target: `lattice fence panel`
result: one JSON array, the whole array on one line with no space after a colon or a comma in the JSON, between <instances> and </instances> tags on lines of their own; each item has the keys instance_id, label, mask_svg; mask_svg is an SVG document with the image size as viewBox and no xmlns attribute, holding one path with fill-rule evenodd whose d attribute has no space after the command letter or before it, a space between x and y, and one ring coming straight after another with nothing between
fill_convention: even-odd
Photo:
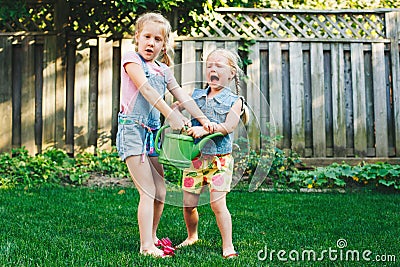
<instances>
[{"instance_id":1,"label":"lattice fence panel","mask_svg":"<svg viewBox=\"0 0 400 267\"><path fill-rule=\"evenodd\" d=\"M284 13L267 11L263 12L247 12L242 10L240 11L231 11L215 13L211 16L200 15L201 26L193 29L190 35L193 37L232 37L265 38L320 38L343 39L380 39L385 38L385 28L384 13L344 13L325 13L309 11L301 13Z\"/></svg>"}]
</instances>

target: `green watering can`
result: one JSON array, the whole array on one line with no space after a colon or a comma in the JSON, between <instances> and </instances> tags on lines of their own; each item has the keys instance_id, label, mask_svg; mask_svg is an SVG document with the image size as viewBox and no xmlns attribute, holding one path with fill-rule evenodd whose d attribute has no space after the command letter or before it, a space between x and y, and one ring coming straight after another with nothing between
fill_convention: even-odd
<instances>
[{"instance_id":1,"label":"green watering can","mask_svg":"<svg viewBox=\"0 0 400 267\"><path fill-rule=\"evenodd\" d=\"M171 133L165 134L161 149L158 148L158 145L155 145L155 149L159 156L158 160L162 164L175 166L176 167L182 169L190 167L192 161L195 157L199 155L200 151L209 140L214 137L219 136L224 136L219 132L205 136L198 144L194 144L194 137L183 134ZM169 127L169 125L164 125L158 130L155 140L155 144L158 144L159 139L161 134L163 130Z\"/></svg>"}]
</instances>

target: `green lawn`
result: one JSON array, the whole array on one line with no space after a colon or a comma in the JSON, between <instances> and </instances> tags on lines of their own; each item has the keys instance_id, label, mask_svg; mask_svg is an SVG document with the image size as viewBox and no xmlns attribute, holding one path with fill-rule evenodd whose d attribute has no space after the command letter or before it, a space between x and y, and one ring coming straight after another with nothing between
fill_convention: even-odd
<instances>
[{"instance_id":1,"label":"green lawn","mask_svg":"<svg viewBox=\"0 0 400 267\"><path fill-rule=\"evenodd\" d=\"M178 250L174 258L160 259L138 256L139 238L136 215L138 195L134 188L128 188L124 194L117 194L121 188L96 189L84 188L45 188L26 191L18 189L0 191L0 266L400 266L400 194L366 193L288 193L233 191L228 196L228 203L232 215L234 243L241 256L237 259L223 260L221 256L221 242L214 216L208 204L199 208L201 241L193 246ZM175 244L185 239L185 229L181 207L166 206L160 225L159 237L168 236ZM340 249L336 242L340 240L348 244ZM391 262L384 263L375 261L379 257ZM282 258L287 258L286 262L277 258L279 249ZM316 260L312 258L312 252L316 252ZM367 261L362 258L362 252L366 254ZM324 260L318 261L322 254ZM395 263L392 254L397 258ZM356 260L357 252L360 258ZM294 260L298 254L298 261Z\"/></svg>"}]
</instances>

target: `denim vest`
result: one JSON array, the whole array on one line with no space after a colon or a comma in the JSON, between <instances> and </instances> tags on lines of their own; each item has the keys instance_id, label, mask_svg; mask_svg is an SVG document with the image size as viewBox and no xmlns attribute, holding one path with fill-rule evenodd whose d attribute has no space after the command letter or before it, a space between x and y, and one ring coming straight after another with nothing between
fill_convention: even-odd
<instances>
[{"instance_id":1,"label":"denim vest","mask_svg":"<svg viewBox=\"0 0 400 267\"><path fill-rule=\"evenodd\" d=\"M205 89L195 89L192 95L192 97L201 110L208 119L212 122L221 123L225 123L226 117L234 103L238 100L238 96L231 92L229 88L225 88L219 93L211 99L207 99L207 95L210 89L209 88ZM225 154L232 152L233 132L225 136L221 136L215 137L205 145L201 151L203 155L204 154L210 155ZM201 124L195 119L192 124L194 126L201 126ZM200 141L200 138L195 140L196 143Z\"/></svg>"}]
</instances>

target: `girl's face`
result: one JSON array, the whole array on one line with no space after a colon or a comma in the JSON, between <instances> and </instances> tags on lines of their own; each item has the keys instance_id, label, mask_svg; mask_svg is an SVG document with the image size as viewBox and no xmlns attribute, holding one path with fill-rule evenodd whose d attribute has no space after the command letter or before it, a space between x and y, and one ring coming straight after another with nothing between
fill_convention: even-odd
<instances>
[{"instance_id":1,"label":"girl's face","mask_svg":"<svg viewBox=\"0 0 400 267\"><path fill-rule=\"evenodd\" d=\"M162 49L165 41L163 27L160 23L153 22L149 22L145 23L141 32L135 32L135 38L139 54L147 61L155 61Z\"/></svg>"},{"instance_id":2,"label":"girl's face","mask_svg":"<svg viewBox=\"0 0 400 267\"><path fill-rule=\"evenodd\" d=\"M206 76L208 85L213 89L219 90L223 88L228 86L235 74L235 69L230 66L229 61L226 57L217 53L214 53L208 57L206 64Z\"/></svg>"}]
</instances>

